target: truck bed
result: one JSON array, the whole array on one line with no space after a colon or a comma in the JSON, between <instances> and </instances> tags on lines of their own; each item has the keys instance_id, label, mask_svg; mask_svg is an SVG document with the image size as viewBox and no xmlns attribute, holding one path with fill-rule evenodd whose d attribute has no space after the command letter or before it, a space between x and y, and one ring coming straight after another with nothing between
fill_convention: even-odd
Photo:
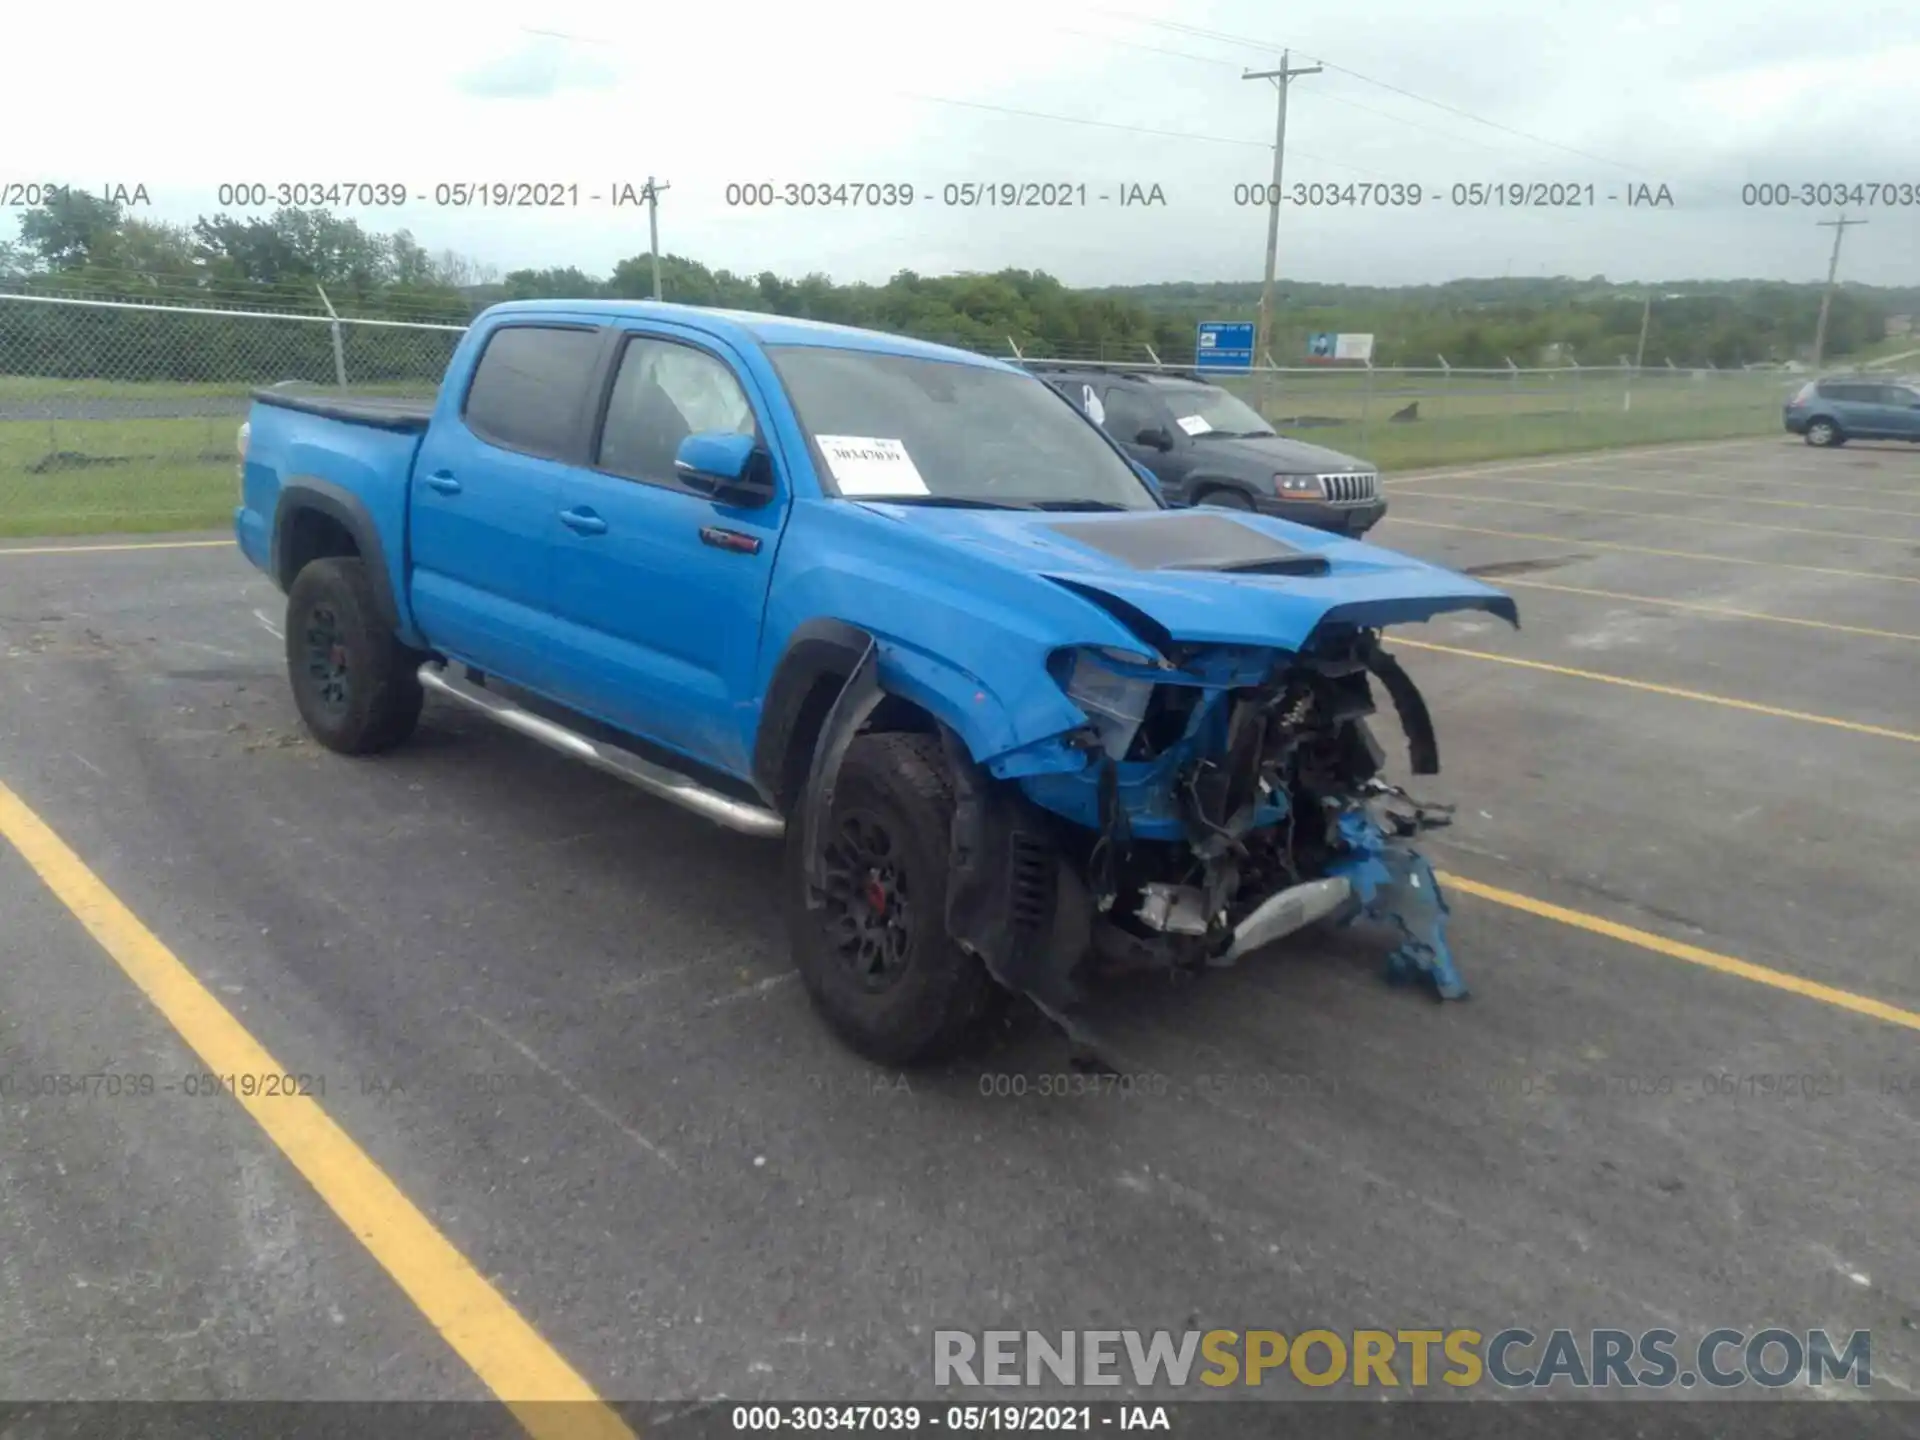
<instances>
[{"instance_id":1,"label":"truck bed","mask_svg":"<svg viewBox=\"0 0 1920 1440\"><path fill-rule=\"evenodd\" d=\"M436 402L432 398L422 399L366 394L331 389L307 391L260 388L252 391L252 399L257 402L337 420L402 432L418 433L426 430Z\"/></svg>"}]
</instances>

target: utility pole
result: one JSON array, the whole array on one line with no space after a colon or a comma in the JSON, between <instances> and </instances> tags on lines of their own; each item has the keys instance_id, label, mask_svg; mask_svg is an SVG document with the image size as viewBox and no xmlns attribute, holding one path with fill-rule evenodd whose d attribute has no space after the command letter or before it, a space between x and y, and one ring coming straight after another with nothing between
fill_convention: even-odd
<instances>
[{"instance_id":1,"label":"utility pole","mask_svg":"<svg viewBox=\"0 0 1920 1440\"><path fill-rule=\"evenodd\" d=\"M659 182L649 175L643 194L649 209L650 247L652 270L652 298L657 301L661 299L660 258L658 232L658 198L660 193L670 188L670 184Z\"/></svg>"},{"instance_id":2,"label":"utility pole","mask_svg":"<svg viewBox=\"0 0 1920 1440\"><path fill-rule=\"evenodd\" d=\"M1839 221L1817 222L1821 227L1832 227L1836 230L1825 289L1823 293L1818 320L1811 368L1817 373L1822 365L1831 301L1834 289L1842 239L1846 228L1869 223L1863 220L1848 220L1843 212Z\"/></svg>"},{"instance_id":3,"label":"utility pole","mask_svg":"<svg viewBox=\"0 0 1920 1440\"><path fill-rule=\"evenodd\" d=\"M1643 313L1638 342L1632 369L1628 374L1623 392L1623 412L1630 411L1632 385L1642 366L1650 321L1651 291L1643 297Z\"/></svg>"},{"instance_id":4,"label":"utility pole","mask_svg":"<svg viewBox=\"0 0 1920 1440\"><path fill-rule=\"evenodd\" d=\"M1264 278L1261 295L1255 351L1257 356L1270 350L1272 321L1272 294L1275 276L1289 82L1296 76L1322 72L1323 66L1296 68L1290 66L1290 50L1283 51L1281 66L1277 70L1243 73L1243 80L1271 79L1277 83L1278 105L1269 210L1269 221Z\"/></svg>"}]
</instances>

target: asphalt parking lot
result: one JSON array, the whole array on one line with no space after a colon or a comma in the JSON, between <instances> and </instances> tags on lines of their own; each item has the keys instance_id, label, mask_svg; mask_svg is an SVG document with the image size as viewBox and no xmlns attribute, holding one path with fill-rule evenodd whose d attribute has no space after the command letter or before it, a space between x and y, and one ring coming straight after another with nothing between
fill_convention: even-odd
<instances>
[{"instance_id":1,"label":"asphalt parking lot","mask_svg":"<svg viewBox=\"0 0 1920 1440\"><path fill-rule=\"evenodd\" d=\"M1136 1087L1051 1095L1064 1052L1044 1029L1017 1027L971 1064L904 1078L867 1067L827 1036L791 979L773 897L777 855L442 705L405 749L368 763L327 756L299 733L269 618L281 598L225 544L22 542L0 552L0 783L0 1019L8 1142L0 1146L0 1398L481 1398L524 1346L547 1345L602 1397L930 1397L934 1329L1355 1327L1871 1330L1875 1393L1920 1399L1920 986L1920 448L1858 444L1828 453L1777 439L1476 467L1390 479L1391 515L1369 538L1512 586L1524 623L1447 619L1395 637L1438 722L1443 771L1420 790L1460 808L1429 850L1453 885L1453 942L1475 997L1452 1006L1381 983L1377 948L1319 935L1193 985L1128 987L1106 1005ZM351 1141L309 1171L209 1071L180 1025L227 1048L256 1041ZM451 1325L453 1269L418 1260L442 1236L525 1321ZM385 1176L431 1232L380 1198Z\"/></svg>"}]
</instances>

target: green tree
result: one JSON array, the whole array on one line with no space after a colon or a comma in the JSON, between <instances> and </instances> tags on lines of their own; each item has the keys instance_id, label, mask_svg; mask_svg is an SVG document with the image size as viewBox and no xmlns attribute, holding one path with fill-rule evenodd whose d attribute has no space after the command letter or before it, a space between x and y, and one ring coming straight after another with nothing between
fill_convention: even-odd
<instances>
[{"instance_id":1,"label":"green tree","mask_svg":"<svg viewBox=\"0 0 1920 1440\"><path fill-rule=\"evenodd\" d=\"M117 203L94 196L84 191L69 189L57 191L47 203L25 210L19 221L20 242L48 269L70 269L90 262L96 246L106 242L122 224L122 209Z\"/></svg>"},{"instance_id":2,"label":"green tree","mask_svg":"<svg viewBox=\"0 0 1920 1440\"><path fill-rule=\"evenodd\" d=\"M170 284L183 281L190 283L199 277L192 232L186 226L127 219L115 230L99 238L90 257L90 264L143 281Z\"/></svg>"},{"instance_id":3,"label":"green tree","mask_svg":"<svg viewBox=\"0 0 1920 1440\"><path fill-rule=\"evenodd\" d=\"M596 298L605 293L603 283L573 267L537 270L520 270L509 272L502 281L505 299L563 299Z\"/></svg>"}]
</instances>

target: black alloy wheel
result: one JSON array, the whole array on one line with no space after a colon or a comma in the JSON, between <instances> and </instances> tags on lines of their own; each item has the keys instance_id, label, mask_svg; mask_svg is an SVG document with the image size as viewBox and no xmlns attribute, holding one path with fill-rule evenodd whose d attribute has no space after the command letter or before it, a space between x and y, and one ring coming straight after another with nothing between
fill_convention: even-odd
<instances>
[{"instance_id":1,"label":"black alloy wheel","mask_svg":"<svg viewBox=\"0 0 1920 1440\"><path fill-rule=\"evenodd\" d=\"M837 832L827 841L824 906L830 944L864 991L879 992L897 983L912 961L912 920L910 886L900 849L882 818L864 809L839 814Z\"/></svg>"},{"instance_id":2,"label":"black alloy wheel","mask_svg":"<svg viewBox=\"0 0 1920 1440\"><path fill-rule=\"evenodd\" d=\"M331 717L344 716L351 701L352 676L347 648L334 610L330 604L322 603L310 607L304 623L305 669L311 684L310 693L316 705Z\"/></svg>"}]
</instances>

